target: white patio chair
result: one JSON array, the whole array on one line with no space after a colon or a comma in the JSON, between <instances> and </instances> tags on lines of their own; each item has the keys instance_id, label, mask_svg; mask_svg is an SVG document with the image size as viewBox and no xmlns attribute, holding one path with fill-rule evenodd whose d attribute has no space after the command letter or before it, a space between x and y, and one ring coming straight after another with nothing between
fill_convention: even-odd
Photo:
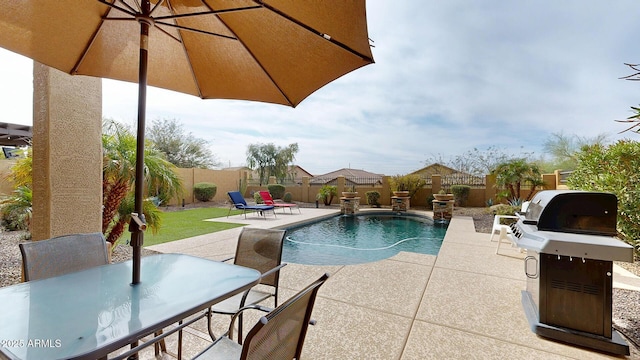
<instances>
[{"instance_id":1,"label":"white patio chair","mask_svg":"<svg viewBox=\"0 0 640 360\"><path fill-rule=\"evenodd\" d=\"M500 234L501 228L505 230L507 234L511 233L511 229L508 225L502 224L502 219L511 219L516 220L520 218L514 215L495 215L494 218L491 235L490 240L491 241L493 241L493 239L496 233Z\"/></svg>"},{"instance_id":2,"label":"white patio chair","mask_svg":"<svg viewBox=\"0 0 640 360\"><path fill-rule=\"evenodd\" d=\"M507 219L518 220L519 218L518 216L506 215L495 215L494 220L490 241L492 242L497 230L499 234L498 243L496 249L496 254L501 255L499 253L500 245L505 241L509 243L513 246L516 244L512 241L513 232L508 224L502 224L502 219ZM519 250L522 252L522 249Z\"/></svg>"}]
</instances>

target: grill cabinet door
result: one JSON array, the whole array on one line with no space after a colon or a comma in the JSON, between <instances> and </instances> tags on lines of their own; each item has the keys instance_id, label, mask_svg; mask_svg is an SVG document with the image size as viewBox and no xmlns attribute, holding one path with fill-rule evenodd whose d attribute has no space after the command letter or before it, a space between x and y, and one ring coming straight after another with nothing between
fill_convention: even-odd
<instances>
[{"instance_id":1,"label":"grill cabinet door","mask_svg":"<svg viewBox=\"0 0 640 360\"><path fill-rule=\"evenodd\" d=\"M612 261L573 258L542 253L541 257L540 270L540 322L555 326L573 329L593 334L611 338L612 288Z\"/></svg>"}]
</instances>

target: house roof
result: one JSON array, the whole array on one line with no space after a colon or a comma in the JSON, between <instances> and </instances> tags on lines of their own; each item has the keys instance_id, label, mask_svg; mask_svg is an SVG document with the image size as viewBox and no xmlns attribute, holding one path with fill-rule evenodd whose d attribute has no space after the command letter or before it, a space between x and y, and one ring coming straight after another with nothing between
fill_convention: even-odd
<instances>
[{"instance_id":1,"label":"house roof","mask_svg":"<svg viewBox=\"0 0 640 360\"><path fill-rule=\"evenodd\" d=\"M454 169L444 165L438 163L434 163L413 172L410 174L431 175L436 175L438 174L443 175L447 174L460 173Z\"/></svg>"},{"instance_id":2,"label":"house roof","mask_svg":"<svg viewBox=\"0 0 640 360\"><path fill-rule=\"evenodd\" d=\"M296 177L307 176L312 177L313 175L309 172L300 166L298 165L292 165L294 166L290 166L290 168L297 168L301 171L305 173L304 174L300 174Z\"/></svg>"},{"instance_id":3,"label":"house roof","mask_svg":"<svg viewBox=\"0 0 640 360\"><path fill-rule=\"evenodd\" d=\"M310 184L328 184L336 181L339 176L344 176L348 184L363 185L381 183L384 175L370 172L360 169L343 168L324 174L315 176L310 180Z\"/></svg>"},{"instance_id":4,"label":"house roof","mask_svg":"<svg viewBox=\"0 0 640 360\"><path fill-rule=\"evenodd\" d=\"M485 178L462 172L438 163L435 163L410 173L422 176L427 182L427 184L431 184L431 175L442 175L442 185L447 186L453 184L465 184L475 186L485 186Z\"/></svg>"}]
</instances>

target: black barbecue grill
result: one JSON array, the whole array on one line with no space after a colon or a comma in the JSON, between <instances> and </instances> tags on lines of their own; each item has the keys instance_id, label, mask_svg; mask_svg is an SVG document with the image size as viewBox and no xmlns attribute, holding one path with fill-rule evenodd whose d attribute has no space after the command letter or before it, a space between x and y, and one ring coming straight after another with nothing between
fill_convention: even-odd
<instances>
[{"instance_id":1,"label":"black barbecue grill","mask_svg":"<svg viewBox=\"0 0 640 360\"><path fill-rule=\"evenodd\" d=\"M514 244L528 251L525 260L525 273L527 277L526 290L522 292L523 306L532 330L538 335L578 345L618 354L629 354L629 346L611 326L612 308L612 281L613 261L633 262L633 247L616 238L617 199L615 195L607 193L576 191L553 190L538 192L531 201L525 214L519 214L519 220L511 226Z\"/></svg>"}]
</instances>

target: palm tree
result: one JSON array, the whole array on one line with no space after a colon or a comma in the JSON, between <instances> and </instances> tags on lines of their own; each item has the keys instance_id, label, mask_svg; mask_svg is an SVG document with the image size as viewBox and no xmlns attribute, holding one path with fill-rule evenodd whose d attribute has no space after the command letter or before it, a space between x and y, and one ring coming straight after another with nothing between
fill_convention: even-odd
<instances>
[{"instance_id":1,"label":"palm tree","mask_svg":"<svg viewBox=\"0 0 640 360\"><path fill-rule=\"evenodd\" d=\"M136 138L132 131L121 124L106 118L103 125L103 206L102 231L108 241L115 245L124 230L124 226L129 222L131 211L123 202L127 196L131 193L135 177L135 164ZM146 194L150 196L160 195L162 198L169 199L180 194L182 190L182 184L175 170L175 166L166 160L165 156L151 144L146 144L144 169L146 189ZM150 228L154 230L159 224L152 208L144 204L144 214ZM149 202L153 209L157 210L153 204Z\"/></svg>"},{"instance_id":2,"label":"palm tree","mask_svg":"<svg viewBox=\"0 0 640 360\"><path fill-rule=\"evenodd\" d=\"M509 200L521 201L520 192L522 183L529 184L531 187L524 201L530 200L537 187L540 187L544 185L539 167L533 163L529 163L524 159L514 159L498 164L492 173L496 175L496 188L505 189L509 192Z\"/></svg>"},{"instance_id":3,"label":"palm tree","mask_svg":"<svg viewBox=\"0 0 640 360\"><path fill-rule=\"evenodd\" d=\"M132 192L129 192L121 202L117 213L112 222L112 225L106 238L107 241L115 245L124 233L126 230L126 225L128 225L131 219L131 213L134 212L135 205L134 207L135 200ZM161 225L160 211L156 205L149 199L145 199L143 202L143 209L147 226L156 234Z\"/></svg>"}]
</instances>

